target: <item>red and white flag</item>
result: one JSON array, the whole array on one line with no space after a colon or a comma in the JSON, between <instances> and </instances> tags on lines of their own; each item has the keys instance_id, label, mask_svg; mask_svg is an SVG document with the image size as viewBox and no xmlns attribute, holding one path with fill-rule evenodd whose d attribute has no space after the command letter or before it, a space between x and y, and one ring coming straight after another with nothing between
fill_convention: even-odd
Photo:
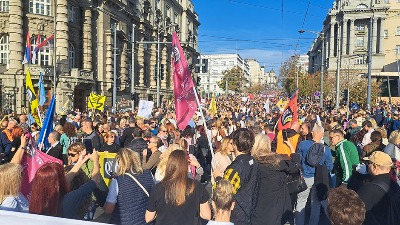
<instances>
[{"instance_id":1,"label":"red and white flag","mask_svg":"<svg viewBox=\"0 0 400 225\"><path fill-rule=\"evenodd\" d=\"M298 118L297 111L297 98L298 90L296 90L290 99L290 100L280 117L278 121L278 130L282 130L285 129L290 128L291 125L294 120L295 122Z\"/></svg>"},{"instance_id":2,"label":"red and white flag","mask_svg":"<svg viewBox=\"0 0 400 225\"><path fill-rule=\"evenodd\" d=\"M173 59L172 61L174 88L175 105L177 125L180 130L184 130L187 125L192 118L198 107L196 100L196 94L194 88L194 84L188 65L186 58L184 54L177 35L175 31L172 35L172 47Z\"/></svg>"}]
</instances>

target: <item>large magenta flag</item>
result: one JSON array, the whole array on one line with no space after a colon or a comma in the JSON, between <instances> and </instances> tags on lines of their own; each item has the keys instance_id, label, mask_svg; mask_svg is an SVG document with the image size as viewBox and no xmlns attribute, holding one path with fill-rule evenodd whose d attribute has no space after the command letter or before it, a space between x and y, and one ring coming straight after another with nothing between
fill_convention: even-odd
<instances>
[{"instance_id":1,"label":"large magenta flag","mask_svg":"<svg viewBox=\"0 0 400 225\"><path fill-rule=\"evenodd\" d=\"M180 130L184 130L188 124L196 110L197 110L196 95L194 91L194 84L187 62L186 58L184 54L177 35L175 31L172 36L172 45L173 59L172 66L174 73L173 82L174 80L174 90L175 104L177 125Z\"/></svg>"}]
</instances>

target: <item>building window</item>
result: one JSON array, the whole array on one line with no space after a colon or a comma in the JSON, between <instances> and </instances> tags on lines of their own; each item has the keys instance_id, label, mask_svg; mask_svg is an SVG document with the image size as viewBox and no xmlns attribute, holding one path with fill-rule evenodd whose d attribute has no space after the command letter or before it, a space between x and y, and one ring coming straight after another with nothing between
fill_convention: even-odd
<instances>
[{"instance_id":1,"label":"building window","mask_svg":"<svg viewBox=\"0 0 400 225\"><path fill-rule=\"evenodd\" d=\"M9 0L0 0L0 12L9 12Z\"/></svg>"},{"instance_id":2,"label":"building window","mask_svg":"<svg viewBox=\"0 0 400 225\"><path fill-rule=\"evenodd\" d=\"M8 35L4 35L0 37L0 64L4 64L8 65L9 49L9 39Z\"/></svg>"},{"instance_id":3,"label":"building window","mask_svg":"<svg viewBox=\"0 0 400 225\"><path fill-rule=\"evenodd\" d=\"M78 7L72 5L68 5L68 21L74 23L78 22L77 21L78 9Z\"/></svg>"},{"instance_id":4,"label":"building window","mask_svg":"<svg viewBox=\"0 0 400 225\"><path fill-rule=\"evenodd\" d=\"M50 0L30 0L29 3L29 12L31 13L43 15L50 16Z\"/></svg>"},{"instance_id":5,"label":"building window","mask_svg":"<svg viewBox=\"0 0 400 225\"><path fill-rule=\"evenodd\" d=\"M169 18L171 18L171 11L170 6L166 5L165 8L165 16Z\"/></svg>"},{"instance_id":6,"label":"building window","mask_svg":"<svg viewBox=\"0 0 400 225\"><path fill-rule=\"evenodd\" d=\"M53 45L53 40L51 40L48 42L43 47L42 46L38 52L37 57L38 61L38 65L47 66L52 65L51 56L50 45ZM36 47L37 45L43 42L46 38L46 37L41 36L40 39L40 43L36 43L37 41L37 37L32 35L31 40L32 52Z\"/></svg>"},{"instance_id":7,"label":"building window","mask_svg":"<svg viewBox=\"0 0 400 225\"><path fill-rule=\"evenodd\" d=\"M396 54L400 54L400 45L396 45Z\"/></svg>"},{"instance_id":8,"label":"building window","mask_svg":"<svg viewBox=\"0 0 400 225\"><path fill-rule=\"evenodd\" d=\"M356 37L356 47L364 47L364 37Z\"/></svg>"},{"instance_id":9,"label":"building window","mask_svg":"<svg viewBox=\"0 0 400 225\"><path fill-rule=\"evenodd\" d=\"M69 67L70 69L75 68L75 48L73 44L71 43L69 43L68 48L68 57Z\"/></svg>"},{"instance_id":10,"label":"building window","mask_svg":"<svg viewBox=\"0 0 400 225\"><path fill-rule=\"evenodd\" d=\"M388 38L388 30L384 30L384 35L383 33L384 38Z\"/></svg>"},{"instance_id":11,"label":"building window","mask_svg":"<svg viewBox=\"0 0 400 225\"><path fill-rule=\"evenodd\" d=\"M398 26L396 30L396 35L400 35L400 26Z\"/></svg>"},{"instance_id":12,"label":"building window","mask_svg":"<svg viewBox=\"0 0 400 225\"><path fill-rule=\"evenodd\" d=\"M364 31L365 27L364 24L357 24L355 28L356 28L357 31Z\"/></svg>"},{"instance_id":13,"label":"building window","mask_svg":"<svg viewBox=\"0 0 400 225\"><path fill-rule=\"evenodd\" d=\"M365 64L365 61L363 57L359 57L355 59L355 63L356 65L360 65Z\"/></svg>"}]
</instances>

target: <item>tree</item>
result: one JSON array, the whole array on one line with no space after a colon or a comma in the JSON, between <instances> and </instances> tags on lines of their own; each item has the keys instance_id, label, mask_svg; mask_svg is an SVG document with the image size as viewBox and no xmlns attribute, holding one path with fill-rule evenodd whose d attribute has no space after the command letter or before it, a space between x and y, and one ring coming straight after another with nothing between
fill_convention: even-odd
<instances>
[{"instance_id":1,"label":"tree","mask_svg":"<svg viewBox=\"0 0 400 225\"><path fill-rule=\"evenodd\" d=\"M280 69L279 77L278 80L281 84L287 93L293 93L293 92L296 88L296 65L298 61L299 57L296 55L287 59L283 64Z\"/></svg>"},{"instance_id":2,"label":"tree","mask_svg":"<svg viewBox=\"0 0 400 225\"><path fill-rule=\"evenodd\" d=\"M257 94L266 89L265 86L266 85L258 84L254 84L256 85L251 85L248 89L247 87L247 92Z\"/></svg>"},{"instance_id":3,"label":"tree","mask_svg":"<svg viewBox=\"0 0 400 225\"><path fill-rule=\"evenodd\" d=\"M242 69L238 67L234 67L230 70L227 70L223 71L223 77L221 81L217 83L218 85L221 89L225 89L226 87L226 80L228 80L228 89L231 91L237 92L241 92L246 83L248 82L244 75L244 73Z\"/></svg>"},{"instance_id":4,"label":"tree","mask_svg":"<svg viewBox=\"0 0 400 225\"><path fill-rule=\"evenodd\" d=\"M367 79L359 79L354 85L350 86L350 102L356 102L361 105L365 106L366 105L367 93ZM371 104L376 101L376 99L380 96L381 90L381 81L372 81L371 84Z\"/></svg>"}]
</instances>

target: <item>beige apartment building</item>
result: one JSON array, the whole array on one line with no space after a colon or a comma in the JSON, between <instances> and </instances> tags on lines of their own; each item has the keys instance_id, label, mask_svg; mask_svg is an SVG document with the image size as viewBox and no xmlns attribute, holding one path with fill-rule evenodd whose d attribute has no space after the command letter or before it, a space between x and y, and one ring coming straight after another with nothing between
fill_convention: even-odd
<instances>
[{"instance_id":1,"label":"beige apartment building","mask_svg":"<svg viewBox=\"0 0 400 225\"><path fill-rule=\"evenodd\" d=\"M33 83L37 84L40 73L44 74L45 86L49 100L53 91L53 66L55 61L57 111L76 108L86 111L88 95L93 92L107 96L107 108L111 109L112 92L114 81L114 64L116 68L117 82L117 110L130 106L132 95L137 99L156 100L157 83L154 78L156 71L156 65L160 63L160 72L163 78L160 82L160 90L161 100L167 99L172 93L173 86L171 64L171 34L175 30L180 38L190 66L194 65L198 55L197 50L197 42L199 22L191 0L100 0L96 1L60 0L0 0L0 99L4 109L9 108L19 113L28 110L25 83L25 74L29 67ZM38 54L38 59L36 63L22 64L28 31L31 36L30 40L33 50L37 45L38 34L41 41L55 33L55 44L52 40L42 48ZM114 26L116 31L116 45L114 45ZM157 49L159 45L159 63L157 63ZM114 63L114 49L116 54ZM56 25L54 30L54 20Z\"/></svg>"},{"instance_id":2,"label":"beige apartment building","mask_svg":"<svg viewBox=\"0 0 400 225\"><path fill-rule=\"evenodd\" d=\"M368 0L352 1L348 0L335 0L324 22L322 31L314 41L308 54L310 58L309 71L311 74L321 70L323 57L325 60L325 72L329 75L336 76L339 62L339 72L342 83L347 83L342 80L347 79L351 80L356 77L360 78L366 75L368 71L368 62L367 57L369 46L369 38L371 35L372 67L372 76L378 79L382 79L387 88L387 81L389 80L392 96L400 96L400 84L398 68L400 68L398 59L400 51L400 2L395 0L370 1ZM370 29L371 19L372 17L372 29ZM322 43L324 43L324 51L322 51Z\"/></svg>"},{"instance_id":3,"label":"beige apartment building","mask_svg":"<svg viewBox=\"0 0 400 225\"><path fill-rule=\"evenodd\" d=\"M251 86L260 85L266 85L266 78L265 74L264 67L260 65L260 63L255 59L245 59L245 60L249 66L249 72L250 76L249 77L249 81Z\"/></svg>"}]
</instances>

